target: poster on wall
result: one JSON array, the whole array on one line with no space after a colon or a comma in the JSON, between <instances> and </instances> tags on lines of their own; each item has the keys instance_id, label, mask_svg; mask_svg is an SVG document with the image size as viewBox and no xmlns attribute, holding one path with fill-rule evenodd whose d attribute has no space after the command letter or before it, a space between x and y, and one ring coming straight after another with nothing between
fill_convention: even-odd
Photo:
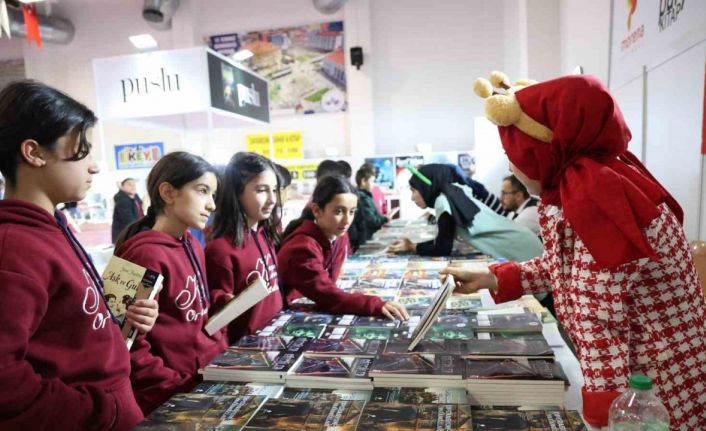
<instances>
[{"instance_id":1,"label":"poster on wall","mask_svg":"<svg viewBox=\"0 0 706 431\"><path fill-rule=\"evenodd\" d=\"M408 182L411 177L411 173L407 168L408 165L418 167L424 164L424 157L420 155L412 155L408 156L399 156L395 157L395 176L396 186L398 190L407 186Z\"/></svg>"},{"instance_id":2,"label":"poster on wall","mask_svg":"<svg viewBox=\"0 0 706 431\"><path fill-rule=\"evenodd\" d=\"M345 62L343 42L343 21L240 33L216 35L210 37L211 48L227 56L235 54L242 55L241 51L249 51L253 55L242 62L250 68L270 81L269 94L270 110L300 114L307 114L345 111L347 107L346 90Z\"/></svg>"},{"instance_id":3,"label":"poster on wall","mask_svg":"<svg viewBox=\"0 0 706 431\"><path fill-rule=\"evenodd\" d=\"M118 145L115 146L115 155L116 169L120 170L125 169L134 169L151 168L164 154L164 144L161 142L153 142L151 143L142 143Z\"/></svg>"},{"instance_id":4,"label":"poster on wall","mask_svg":"<svg viewBox=\"0 0 706 431\"><path fill-rule=\"evenodd\" d=\"M208 51L208 69L211 105L213 107L239 116L268 123L269 117L268 82L260 76L235 65L231 61L227 61Z\"/></svg>"},{"instance_id":5,"label":"poster on wall","mask_svg":"<svg viewBox=\"0 0 706 431\"><path fill-rule=\"evenodd\" d=\"M378 157L374 158L365 158L365 162L373 166L376 176L375 184L379 186L384 191L394 190L395 168L393 161L393 157Z\"/></svg>"},{"instance_id":6,"label":"poster on wall","mask_svg":"<svg viewBox=\"0 0 706 431\"><path fill-rule=\"evenodd\" d=\"M629 1L613 1L612 26L610 84L612 89L619 88L641 74L645 65L649 70L694 45L706 39L706 26L703 18L706 14L706 1L668 0L650 1L627 0Z\"/></svg>"}]
</instances>

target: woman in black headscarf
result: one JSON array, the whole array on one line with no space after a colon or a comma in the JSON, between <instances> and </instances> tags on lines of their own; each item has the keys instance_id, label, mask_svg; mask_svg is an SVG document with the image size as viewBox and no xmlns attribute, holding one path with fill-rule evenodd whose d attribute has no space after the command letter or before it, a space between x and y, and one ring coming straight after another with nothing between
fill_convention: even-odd
<instances>
[{"instance_id":1,"label":"woman in black headscarf","mask_svg":"<svg viewBox=\"0 0 706 431\"><path fill-rule=\"evenodd\" d=\"M455 237L467 242L481 252L494 257L523 261L542 254L542 245L538 238L528 229L494 212L473 196L472 189L464 184L463 180L452 166L440 164L428 164L417 169L410 167L413 175L409 181L412 192L412 199L421 209L434 208L438 229L437 237L433 240L416 244L407 238L393 242L388 249L391 252L410 252L428 256L445 256L451 254Z\"/></svg>"}]
</instances>

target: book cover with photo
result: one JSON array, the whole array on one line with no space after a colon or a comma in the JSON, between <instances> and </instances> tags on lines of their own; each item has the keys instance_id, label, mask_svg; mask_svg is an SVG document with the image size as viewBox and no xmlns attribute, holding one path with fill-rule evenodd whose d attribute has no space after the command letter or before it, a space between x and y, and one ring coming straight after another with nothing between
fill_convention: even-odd
<instances>
[{"instance_id":1,"label":"book cover with photo","mask_svg":"<svg viewBox=\"0 0 706 431\"><path fill-rule=\"evenodd\" d=\"M333 326L329 326L320 338L325 339L350 339L373 340L378 340L385 341L389 339L394 328L382 327L347 326L341 327Z\"/></svg>"},{"instance_id":2,"label":"book cover with photo","mask_svg":"<svg viewBox=\"0 0 706 431\"><path fill-rule=\"evenodd\" d=\"M337 316L332 323L332 325L339 326L357 326L376 327L397 328L400 324L400 320L391 320L385 317L377 316L361 316L348 314L346 315Z\"/></svg>"},{"instance_id":3,"label":"book cover with photo","mask_svg":"<svg viewBox=\"0 0 706 431\"><path fill-rule=\"evenodd\" d=\"M400 377L400 375L413 375L418 377L453 378L463 378L463 363L457 355L441 354L413 353L395 355L393 354L386 354L380 355L374 360L369 374L374 377Z\"/></svg>"},{"instance_id":4,"label":"book cover with photo","mask_svg":"<svg viewBox=\"0 0 706 431\"><path fill-rule=\"evenodd\" d=\"M109 261L102 275L105 297L110 308L112 315L117 319L129 350L130 349L138 333L137 329L133 327L125 317L127 307L133 304L138 299L154 299L161 288L164 276L156 272L113 255Z\"/></svg>"}]
</instances>

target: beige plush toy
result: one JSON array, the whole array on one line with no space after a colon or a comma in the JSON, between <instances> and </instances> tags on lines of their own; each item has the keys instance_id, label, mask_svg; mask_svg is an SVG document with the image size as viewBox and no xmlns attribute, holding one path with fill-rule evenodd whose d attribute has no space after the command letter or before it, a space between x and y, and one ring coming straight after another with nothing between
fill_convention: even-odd
<instances>
[{"instance_id":1,"label":"beige plush toy","mask_svg":"<svg viewBox=\"0 0 706 431\"><path fill-rule=\"evenodd\" d=\"M543 142L551 142L553 134L551 130L525 114L522 110L515 96L515 92L536 83L536 81L525 79L518 80L512 86L509 79L505 73L497 71L493 71L490 76L490 81L479 77L474 84L474 92L482 98L486 99L485 113L487 118L493 123L499 126L515 126L523 132Z\"/></svg>"}]
</instances>

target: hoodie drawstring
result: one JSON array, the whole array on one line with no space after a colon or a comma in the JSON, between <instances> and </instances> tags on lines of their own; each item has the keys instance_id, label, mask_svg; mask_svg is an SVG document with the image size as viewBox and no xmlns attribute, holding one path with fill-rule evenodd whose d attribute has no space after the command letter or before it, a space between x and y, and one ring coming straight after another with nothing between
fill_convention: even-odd
<instances>
[{"instance_id":1,"label":"hoodie drawstring","mask_svg":"<svg viewBox=\"0 0 706 431\"><path fill-rule=\"evenodd\" d=\"M62 232L71 246L74 252L81 262L84 269L90 277L93 283L98 290L106 308L110 314L112 321L117 324L120 324L119 320L114 316L105 296L103 281L92 262L90 257L78 241L71 231L65 224L64 220L58 212L55 212L54 216Z\"/></svg>"}]
</instances>

